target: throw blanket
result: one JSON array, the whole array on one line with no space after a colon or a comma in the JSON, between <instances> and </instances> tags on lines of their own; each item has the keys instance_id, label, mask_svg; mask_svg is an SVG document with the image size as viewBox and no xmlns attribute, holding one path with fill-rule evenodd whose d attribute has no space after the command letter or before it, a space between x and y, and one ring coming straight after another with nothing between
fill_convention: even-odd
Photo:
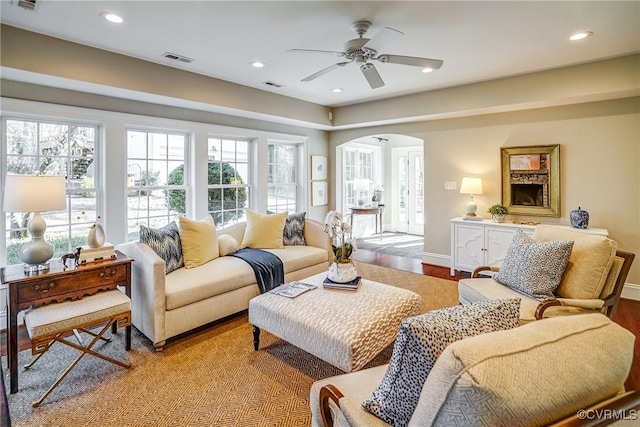
<instances>
[{"instance_id":1,"label":"throw blanket","mask_svg":"<svg viewBox=\"0 0 640 427\"><path fill-rule=\"evenodd\" d=\"M254 271L261 294L267 292L274 288L279 286L284 283L284 270L282 261L275 255L264 250L248 248L244 248L228 255L237 257L242 259L250 265Z\"/></svg>"}]
</instances>

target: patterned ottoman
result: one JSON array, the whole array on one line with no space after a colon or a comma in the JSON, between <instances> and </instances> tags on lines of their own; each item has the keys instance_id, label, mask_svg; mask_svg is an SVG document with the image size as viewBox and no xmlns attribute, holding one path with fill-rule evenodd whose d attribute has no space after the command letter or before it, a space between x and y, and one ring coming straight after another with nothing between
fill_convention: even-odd
<instances>
[{"instance_id":1,"label":"patterned ottoman","mask_svg":"<svg viewBox=\"0 0 640 427\"><path fill-rule=\"evenodd\" d=\"M254 327L254 347L258 350L260 329L263 329L346 372L359 370L386 347L393 342L403 319L419 314L421 305L421 297L414 292L372 281L363 279L357 291L325 289L321 285L327 273L321 273L301 281L319 286L292 299L267 292L254 298L249 303L249 321Z\"/></svg>"}]
</instances>

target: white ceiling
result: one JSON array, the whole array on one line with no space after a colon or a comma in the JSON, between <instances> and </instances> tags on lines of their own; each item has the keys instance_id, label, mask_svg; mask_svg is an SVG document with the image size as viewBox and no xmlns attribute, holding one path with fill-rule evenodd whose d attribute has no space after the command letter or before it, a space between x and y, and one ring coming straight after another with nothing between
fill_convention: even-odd
<instances>
[{"instance_id":1,"label":"white ceiling","mask_svg":"<svg viewBox=\"0 0 640 427\"><path fill-rule=\"evenodd\" d=\"M495 2L475 1L323 1L69 1L37 0L36 11L28 11L18 6L18 0L2 0L0 4L0 21L8 25L115 52L323 105L334 107L454 86L619 56L640 51L640 1L499 1ZM345 41L356 37L350 25L356 20L368 20L374 25L366 35L370 38L384 27L392 27L406 33L403 37L387 46L380 52L445 60L442 68L430 74L421 73L419 68L392 64L374 63L386 84L383 88L371 89L355 64L335 70L310 82L300 82L302 78L345 59L330 55L286 52L290 49L299 48L341 51ZM117 12L127 19L120 25L109 23L99 15L104 11ZM167 51L195 59L191 64L176 63L160 56ZM579 30L591 30L595 35L579 42L569 42L568 35ZM248 63L259 59L267 64L263 69L251 68ZM280 90L264 86L263 81L272 81L284 85ZM343 93L331 93L333 87L342 87Z\"/></svg>"}]
</instances>

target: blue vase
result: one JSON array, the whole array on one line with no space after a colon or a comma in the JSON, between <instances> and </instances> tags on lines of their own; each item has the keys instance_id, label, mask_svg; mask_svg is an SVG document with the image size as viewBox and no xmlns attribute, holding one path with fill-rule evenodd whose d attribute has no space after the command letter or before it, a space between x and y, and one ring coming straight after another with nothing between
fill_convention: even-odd
<instances>
[{"instance_id":1,"label":"blue vase","mask_svg":"<svg viewBox=\"0 0 640 427\"><path fill-rule=\"evenodd\" d=\"M570 219L572 227L580 229L587 229L589 222L589 213L583 210L579 207L578 209L570 212Z\"/></svg>"}]
</instances>

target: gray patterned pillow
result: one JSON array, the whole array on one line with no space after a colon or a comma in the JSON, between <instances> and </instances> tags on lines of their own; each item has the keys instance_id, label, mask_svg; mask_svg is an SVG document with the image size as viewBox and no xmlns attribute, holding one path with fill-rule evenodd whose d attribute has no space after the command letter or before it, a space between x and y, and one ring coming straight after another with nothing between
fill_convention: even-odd
<instances>
[{"instance_id":1,"label":"gray patterned pillow","mask_svg":"<svg viewBox=\"0 0 640 427\"><path fill-rule=\"evenodd\" d=\"M465 305L461 305L433 311L417 316L405 319L401 324L389 365L380 385L375 389L370 399L362 403L363 408L393 426L407 426L416 408L425 380L439 356L450 343L469 337L485 333L510 329L519 326L519 317L520 299L491 300Z\"/></svg>"},{"instance_id":2,"label":"gray patterned pillow","mask_svg":"<svg viewBox=\"0 0 640 427\"><path fill-rule=\"evenodd\" d=\"M173 271L184 266L184 261L182 251L179 229L176 223L173 222L159 229L155 229L140 225L140 242L146 244L158 254L165 262L165 275Z\"/></svg>"},{"instance_id":3,"label":"gray patterned pillow","mask_svg":"<svg viewBox=\"0 0 640 427\"><path fill-rule=\"evenodd\" d=\"M555 299L554 292L559 286L568 263L573 246L573 241L537 241L532 239L521 230L518 229L506 253L503 263L494 278L498 282L514 290L539 300Z\"/></svg>"},{"instance_id":4,"label":"gray patterned pillow","mask_svg":"<svg viewBox=\"0 0 640 427\"><path fill-rule=\"evenodd\" d=\"M283 232L283 246L300 245L307 245L304 236L304 227L306 212L302 212L288 215Z\"/></svg>"}]
</instances>

